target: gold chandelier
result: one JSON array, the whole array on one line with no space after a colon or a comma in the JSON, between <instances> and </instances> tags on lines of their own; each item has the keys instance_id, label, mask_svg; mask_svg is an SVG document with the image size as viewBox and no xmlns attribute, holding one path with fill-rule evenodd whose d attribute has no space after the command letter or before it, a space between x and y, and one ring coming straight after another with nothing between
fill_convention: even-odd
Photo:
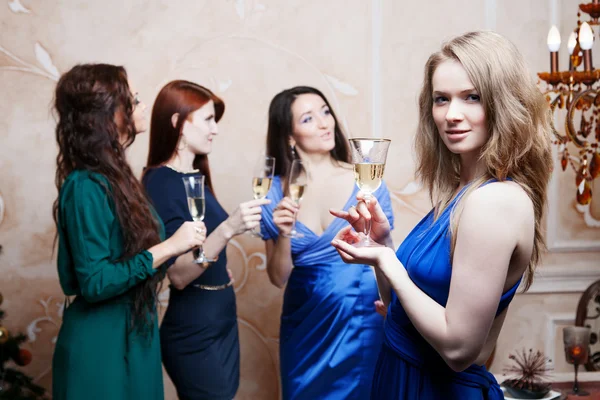
<instances>
[{"instance_id":1,"label":"gold chandelier","mask_svg":"<svg viewBox=\"0 0 600 400\"><path fill-rule=\"evenodd\" d=\"M600 139L600 70L594 69L592 61L592 49L594 41L594 33L592 26L600 28L600 0L594 0L590 3L579 4L577 26L568 38L569 70L560 71L558 53L561 42L560 34L555 25L550 29L547 42L550 53L550 72L538 73L539 78L546 82L544 93L550 105L554 117L564 117L564 136L553 127L555 139L554 144L558 146L561 167L563 171L570 165L576 173L575 181L577 202L582 206L588 206L592 199L592 181L597 178L600 172L600 154L598 146ZM590 17L588 21L581 22L582 13Z\"/></svg>"}]
</instances>

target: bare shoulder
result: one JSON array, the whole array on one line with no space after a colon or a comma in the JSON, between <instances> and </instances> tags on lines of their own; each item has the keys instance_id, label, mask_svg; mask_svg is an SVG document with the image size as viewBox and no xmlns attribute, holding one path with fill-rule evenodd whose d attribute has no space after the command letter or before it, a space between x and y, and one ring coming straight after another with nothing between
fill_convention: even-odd
<instances>
[{"instance_id":1,"label":"bare shoulder","mask_svg":"<svg viewBox=\"0 0 600 400\"><path fill-rule=\"evenodd\" d=\"M522 220L524 218L533 214L533 204L526 191L517 183L510 181L493 182L478 188L471 193L465 200L465 213L473 212L478 213L478 211L489 213L489 218L505 218Z\"/></svg>"}]
</instances>

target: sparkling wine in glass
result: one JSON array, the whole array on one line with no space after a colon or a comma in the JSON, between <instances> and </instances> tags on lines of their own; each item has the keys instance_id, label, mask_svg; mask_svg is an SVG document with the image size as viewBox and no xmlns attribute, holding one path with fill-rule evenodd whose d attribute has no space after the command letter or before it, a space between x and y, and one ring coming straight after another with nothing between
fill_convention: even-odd
<instances>
[{"instance_id":1,"label":"sparkling wine in glass","mask_svg":"<svg viewBox=\"0 0 600 400\"><path fill-rule=\"evenodd\" d=\"M298 159L293 160L288 178L288 190L290 198L298 205L300 204L308 182L308 174L305 163ZM304 237L304 235L296 230L296 221L297 215L294 215L294 220L290 234L284 234L284 236L294 238Z\"/></svg>"},{"instance_id":2,"label":"sparkling wine in glass","mask_svg":"<svg viewBox=\"0 0 600 400\"><path fill-rule=\"evenodd\" d=\"M197 222L204 220L205 212L205 203L204 180L204 175L187 175L182 178L186 192L189 211L193 220ZM201 246L194 249L194 262L198 264L210 263L215 261L206 257Z\"/></svg>"},{"instance_id":3,"label":"sparkling wine in glass","mask_svg":"<svg viewBox=\"0 0 600 400\"><path fill-rule=\"evenodd\" d=\"M574 365L574 381L572 390L569 393L570 395L583 396L589 395L590 393L580 390L578 380L577 378L579 365L586 363L588 359L590 338L591 331L589 327L573 326L568 326L563 328L563 337L566 361L570 364Z\"/></svg>"},{"instance_id":4,"label":"sparkling wine in glass","mask_svg":"<svg viewBox=\"0 0 600 400\"><path fill-rule=\"evenodd\" d=\"M262 199L266 197L271 187L275 169L275 158L270 156L261 156L258 161L254 169L252 184L254 199ZM255 228L249 232L256 237L263 238L262 234Z\"/></svg>"},{"instance_id":5,"label":"sparkling wine in glass","mask_svg":"<svg viewBox=\"0 0 600 400\"><path fill-rule=\"evenodd\" d=\"M389 139L367 138L354 138L349 140L352 153L352 162L354 166L355 181L358 187L365 195L365 201L368 206L369 200L373 194L381 185L386 163L387 153L391 142ZM364 234L365 238L355 245L361 247L378 245L370 239L371 220L366 222Z\"/></svg>"}]
</instances>

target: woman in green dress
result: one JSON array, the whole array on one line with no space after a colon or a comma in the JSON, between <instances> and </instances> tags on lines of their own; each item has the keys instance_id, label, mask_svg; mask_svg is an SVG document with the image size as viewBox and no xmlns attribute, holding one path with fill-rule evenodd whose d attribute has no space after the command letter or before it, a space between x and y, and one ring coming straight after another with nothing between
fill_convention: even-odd
<instances>
[{"instance_id":1,"label":"woman in green dress","mask_svg":"<svg viewBox=\"0 0 600 400\"><path fill-rule=\"evenodd\" d=\"M164 399L156 309L157 291L164 272L162 265L170 258L182 254L203 243L205 229L202 223L186 222L168 240L164 241L164 227L149 203L142 187L126 161L125 149L134 142L136 134L145 130L144 106L130 90L126 72L122 67L103 64L77 65L62 76L58 83L55 94L55 107L58 117L56 136L59 148L57 160L56 182L59 193L53 210L58 232L58 272L61 286L66 296L75 296L73 302L66 307L53 358L53 399L58 400L68 399L105 400Z\"/></svg>"}]
</instances>

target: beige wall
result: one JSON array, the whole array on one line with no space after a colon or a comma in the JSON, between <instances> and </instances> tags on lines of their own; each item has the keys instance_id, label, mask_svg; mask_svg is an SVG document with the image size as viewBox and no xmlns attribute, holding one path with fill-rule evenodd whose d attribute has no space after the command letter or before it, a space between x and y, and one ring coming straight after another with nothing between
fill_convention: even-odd
<instances>
[{"instance_id":1,"label":"beige wall","mask_svg":"<svg viewBox=\"0 0 600 400\"><path fill-rule=\"evenodd\" d=\"M6 208L0 227L0 244L4 246L0 284L9 329L27 331L35 358L27 371L50 388L52 346L61 322L62 297L51 252L54 232L50 209L56 193L53 183L56 151L50 106L57 77L76 63L100 61L125 65L137 90L149 106L162 85L173 78L186 78L208 86L225 99L227 109L210 159L219 199L228 211L251 196L249 168L264 144L267 107L272 96L284 88L299 84L313 85L323 90L334 106L350 136L383 136L393 139L386 179L392 191L397 227L395 237L397 244L430 208L426 195L413 181L412 139L416 121L416 99L426 58L444 39L468 30L492 28L512 39L526 56L533 72L548 69L546 37L551 21L560 25L564 44L576 18L577 0L456 0L451 2L375 0L298 0L144 1L138 0L72 1L7 0L0 8L0 193ZM558 373L571 371L560 354L560 326L572 323L579 293L600 275L597 258L600 250L600 229L588 227L574 205L573 172L556 172L552 186L548 221L549 253L531 294L517 295L505 324L492 370L501 374L510 350L531 346L548 352ZM236 281L242 350L242 378L238 399L278 399L278 323L282 292L267 283L262 242L246 235L236 238L228 250ZM138 174L145 162L148 135L141 136L130 151L130 159ZM591 213L600 219L600 201L596 200ZM175 398L172 385L166 380L167 399ZM566 51L563 43L561 63L566 67Z\"/></svg>"}]
</instances>

